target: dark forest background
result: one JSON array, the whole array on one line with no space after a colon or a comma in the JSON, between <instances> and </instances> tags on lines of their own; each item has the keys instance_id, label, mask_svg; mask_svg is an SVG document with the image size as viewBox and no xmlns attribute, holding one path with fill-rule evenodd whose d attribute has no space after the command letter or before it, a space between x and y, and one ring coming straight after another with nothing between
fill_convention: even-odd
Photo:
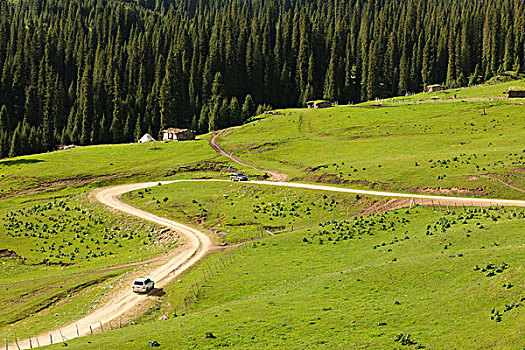
<instances>
[{"instance_id":1,"label":"dark forest background","mask_svg":"<svg viewBox=\"0 0 525 350\"><path fill-rule=\"evenodd\" d=\"M5 0L0 3L0 158L51 150L60 144L86 144L132 142L148 131L155 138L164 127L190 127L202 133L242 123L259 109L304 105L307 100L323 98L342 103L356 102L422 90L426 85L440 83L450 87L476 84L508 70L523 72L525 68L525 0L129 0Z\"/></svg>"}]
</instances>

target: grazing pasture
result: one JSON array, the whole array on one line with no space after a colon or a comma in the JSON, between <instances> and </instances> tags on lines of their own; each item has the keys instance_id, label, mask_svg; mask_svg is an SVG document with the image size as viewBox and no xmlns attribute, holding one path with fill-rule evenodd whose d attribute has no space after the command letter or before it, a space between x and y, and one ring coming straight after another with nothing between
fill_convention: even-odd
<instances>
[{"instance_id":1,"label":"grazing pasture","mask_svg":"<svg viewBox=\"0 0 525 350\"><path fill-rule=\"evenodd\" d=\"M339 210L333 219L326 218L302 229L261 237L249 243L210 256L170 286L155 308L138 320L136 326L67 342L71 348L110 348L119 343L127 349L139 349L154 341L162 347L190 348L288 348L293 347L332 348L344 347L359 348L481 348L497 343L501 348L515 349L522 345L525 302L523 268L523 250L521 234L524 226L525 214L522 209L506 208L467 208L441 212L418 206L409 210L405 209L354 217L359 212L351 211L349 220ZM235 183L227 193L219 184L215 193L228 195L236 206L245 200L238 197L245 185ZM206 209L221 205L213 197L204 197L199 201ZM151 192L164 190L167 196L176 192L176 185L154 187ZM168 213L167 204L154 209L135 197L140 206ZM294 193L304 199L323 193ZM179 202L181 206L191 203L191 199L181 195ZM223 225L237 220L229 217L222 220ZM173 214L180 220L191 221L179 214ZM186 315L185 302L190 304Z\"/></svg>"},{"instance_id":2,"label":"grazing pasture","mask_svg":"<svg viewBox=\"0 0 525 350\"><path fill-rule=\"evenodd\" d=\"M297 109L283 110L281 115L270 115L232 131L222 138L219 143L221 147L254 165L266 169L277 169L289 175L290 180L341 184L352 187L415 192L500 197L512 199L523 198L525 187L525 111L522 100L494 99L487 98L497 92L506 90L508 83L492 86L484 86L461 90L456 93L465 97L483 95L488 97L480 100L449 99L441 101L426 100L430 94L413 95L411 102L396 103L386 99L383 105L364 104L352 106L341 106L325 109ZM452 91L435 93L451 97Z\"/></svg>"}]
</instances>

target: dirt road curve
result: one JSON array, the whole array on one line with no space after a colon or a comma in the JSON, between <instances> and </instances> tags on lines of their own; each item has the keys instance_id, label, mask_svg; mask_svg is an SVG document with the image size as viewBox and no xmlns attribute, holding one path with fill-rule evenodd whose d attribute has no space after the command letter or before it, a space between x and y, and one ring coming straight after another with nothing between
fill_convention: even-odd
<instances>
[{"instance_id":1,"label":"dirt road curve","mask_svg":"<svg viewBox=\"0 0 525 350\"><path fill-rule=\"evenodd\" d=\"M110 207L141 218L167 227L177 231L184 237L185 244L178 254L169 261L149 274L155 282L156 287L162 287L205 255L211 247L212 243L207 235L193 228L152 214L133 207L120 201L119 197L124 193L157 185L159 182L117 186L104 189L96 194L97 200ZM131 309L139 302L149 296L132 293L130 289L118 295L109 302L85 317L69 325L38 336L38 342L41 346L50 344L50 333L55 343L66 339L70 339L80 336L84 336L90 333L89 327L97 328L117 318ZM30 349L29 338L18 343L21 349ZM31 346L36 347L37 341L33 336ZM11 344L8 349L18 349L17 344Z\"/></svg>"},{"instance_id":2,"label":"dirt road curve","mask_svg":"<svg viewBox=\"0 0 525 350\"><path fill-rule=\"evenodd\" d=\"M186 239L185 245L178 255L165 264L159 267L150 274L158 287L162 287L205 255L213 245L207 235L193 228L153 214L140 210L120 201L119 197L124 193L157 185L159 182L145 183L118 186L104 189L97 193L96 197L101 203L118 210L173 229L181 233ZM247 183L272 186L311 189L316 190L377 196L405 198L417 200L417 204L481 206L506 206L525 207L525 200L513 200L482 198L454 197L436 196L352 189L339 187L310 184L268 181L248 181ZM38 336L40 345L46 345L50 343L50 333L55 341L60 341L64 338L69 339L77 337L77 325L79 330L78 336L83 336L89 334L89 326L95 327L99 326L100 322L104 325L130 310L140 301L148 296L134 294L129 290L116 297L84 318L62 328ZM200 181L225 181L227 180L181 180L160 182L163 185L177 182ZM19 342L20 349L29 349L29 338ZM17 349L16 344L11 344L8 349ZM33 348L37 339L33 338Z\"/></svg>"},{"instance_id":3,"label":"dirt road curve","mask_svg":"<svg viewBox=\"0 0 525 350\"><path fill-rule=\"evenodd\" d=\"M229 158L233 161L237 163L242 165L247 166L255 170L265 172L271 175L270 177L270 181L283 182L287 180L287 176L284 174L277 171L269 170L265 170L257 168L251 165L239 158L228 153L224 150L218 145L217 140L219 138L224 134L236 128L234 126L233 128L225 129L214 133L212 138L209 142L210 146L218 153L224 156Z\"/></svg>"}]
</instances>

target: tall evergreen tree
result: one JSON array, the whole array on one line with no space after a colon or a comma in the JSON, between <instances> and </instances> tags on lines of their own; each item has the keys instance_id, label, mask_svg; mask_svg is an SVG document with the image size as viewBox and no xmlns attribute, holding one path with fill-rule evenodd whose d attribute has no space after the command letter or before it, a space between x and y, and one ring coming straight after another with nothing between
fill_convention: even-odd
<instances>
[{"instance_id":1,"label":"tall evergreen tree","mask_svg":"<svg viewBox=\"0 0 525 350\"><path fill-rule=\"evenodd\" d=\"M242 121L245 122L251 117L255 114L255 105L251 95L248 94L245 98L245 100L242 107L241 113Z\"/></svg>"},{"instance_id":2,"label":"tall evergreen tree","mask_svg":"<svg viewBox=\"0 0 525 350\"><path fill-rule=\"evenodd\" d=\"M81 89L82 96L81 97L82 131L81 129L80 144L85 145L92 143L93 140L91 139L93 130L94 111L93 104L93 87L92 74L93 74L91 66L87 65L82 76Z\"/></svg>"},{"instance_id":3,"label":"tall evergreen tree","mask_svg":"<svg viewBox=\"0 0 525 350\"><path fill-rule=\"evenodd\" d=\"M4 105L3 104L0 110L0 159L1 159L8 156L9 151L8 138L8 129L9 117L6 106Z\"/></svg>"}]
</instances>

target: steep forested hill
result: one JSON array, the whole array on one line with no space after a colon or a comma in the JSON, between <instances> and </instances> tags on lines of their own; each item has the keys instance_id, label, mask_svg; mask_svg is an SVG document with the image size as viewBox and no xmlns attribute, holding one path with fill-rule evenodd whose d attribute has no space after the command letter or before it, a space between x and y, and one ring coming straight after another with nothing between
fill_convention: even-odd
<instances>
[{"instance_id":1,"label":"steep forested hill","mask_svg":"<svg viewBox=\"0 0 525 350\"><path fill-rule=\"evenodd\" d=\"M149 132L155 136L166 126L191 127L203 132L241 123L254 113L257 105L268 104L278 108L299 105L312 98L324 98L344 103L419 91L427 84L443 83L450 87L479 83L504 71L524 72L525 68L525 3L521 0L333 0L199 0L10 0L0 2L0 158L50 150L58 144L114 143L131 141L144 132Z\"/></svg>"}]
</instances>

